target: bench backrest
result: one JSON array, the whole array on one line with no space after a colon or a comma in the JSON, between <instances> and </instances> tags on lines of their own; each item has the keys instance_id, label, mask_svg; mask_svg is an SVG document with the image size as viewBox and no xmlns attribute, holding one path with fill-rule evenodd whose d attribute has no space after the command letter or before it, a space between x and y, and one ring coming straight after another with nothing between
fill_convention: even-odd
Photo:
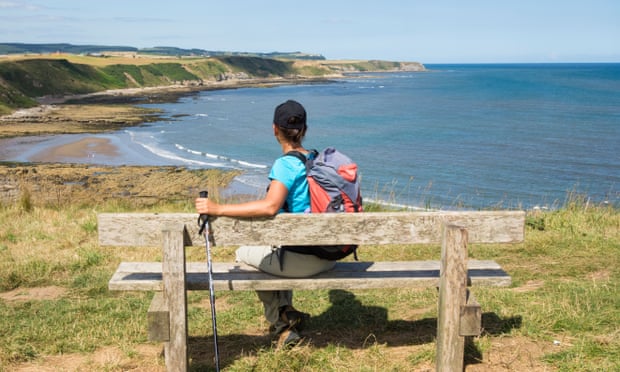
<instances>
[{"instance_id":1,"label":"bench backrest","mask_svg":"<svg viewBox=\"0 0 620 372\"><path fill-rule=\"evenodd\" d=\"M211 239L212 244L222 246L251 245L310 245L333 244L402 244L441 243L441 230L444 222L465 227L468 231L468 242L473 243L511 243L522 242L524 238L525 213L521 211L439 211L437 212L391 212L320 214L280 214L272 218L255 218L251 219L218 217L210 219ZM197 214L183 213L100 213L98 217L99 241L102 246L161 246L162 230L185 225L186 230L184 241L185 246L197 246L204 245L204 237L198 234Z\"/></svg>"}]
</instances>

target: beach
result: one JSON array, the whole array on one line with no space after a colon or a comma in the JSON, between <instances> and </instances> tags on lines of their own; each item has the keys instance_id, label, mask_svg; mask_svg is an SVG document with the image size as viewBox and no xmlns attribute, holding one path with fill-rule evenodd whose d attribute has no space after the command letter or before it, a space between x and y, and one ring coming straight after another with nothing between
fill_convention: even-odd
<instances>
[{"instance_id":1,"label":"beach","mask_svg":"<svg viewBox=\"0 0 620 372\"><path fill-rule=\"evenodd\" d=\"M111 199L123 199L143 205L153 204L163 200L191 200L203 189L209 189L215 197L219 192L222 197L234 195L237 199L248 197L243 186L233 181L240 172L211 169L190 169L181 165L163 165L147 149L107 133L116 131L157 120L159 111L135 106L138 102L149 101L173 102L180 97L201 89L173 86L143 89L133 89L51 99L45 97L40 100L43 104L33 108L18 110L12 114L0 117L0 203L15 203L27 196L34 204L53 205L84 201L95 203ZM230 82L219 89L234 87Z\"/></svg>"},{"instance_id":2,"label":"beach","mask_svg":"<svg viewBox=\"0 0 620 372\"><path fill-rule=\"evenodd\" d=\"M47 186L40 180L45 179L54 180L52 187L62 199L77 198L89 198L88 194L104 193L109 197L146 197L155 201L167 197L194 198L194 187L207 187L224 198L232 197L238 200L256 197L256 191L235 180L239 171L223 171L215 169L189 169L184 162L168 159L165 165L148 150L126 138L105 134L159 120L160 110L136 106L145 103L159 103L174 102L182 97L202 91L256 87L267 87L329 81L325 77L315 78L270 78L228 79L221 81L210 81L201 85L174 85L110 90L86 94L36 98L40 105L30 108L20 109L9 115L0 116L0 202L15 202L23 193L25 187L35 194L35 199L48 204L51 199L44 191ZM161 173L175 171L176 184L152 176ZM154 183L167 186L153 189ZM143 191L137 190L137 185L142 185ZM130 188L123 183L129 179ZM86 192L76 193L80 188Z\"/></svg>"},{"instance_id":3,"label":"beach","mask_svg":"<svg viewBox=\"0 0 620 372\"><path fill-rule=\"evenodd\" d=\"M136 106L143 103L153 103L174 102L180 98L201 91L297 84L306 82L328 81L324 78L290 79L275 78L271 79L232 79L199 85L179 85L118 89L86 94L57 97L40 97L36 100L41 104L31 108L20 109L9 115L0 116L0 162L19 157L18 161L29 162L63 162L72 161L93 163L93 156L98 156L107 164L125 164L135 156L135 148L128 155L124 144L115 143L111 140L85 135L106 133L158 120L160 111ZM74 140L63 139L63 143L48 140L50 135L82 134ZM149 164L148 159L139 159L145 164Z\"/></svg>"},{"instance_id":4,"label":"beach","mask_svg":"<svg viewBox=\"0 0 620 372\"><path fill-rule=\"evenodd\" d=\"M108 157L115 157L119 155L118 146L114 146L109 139L92 137L87 137L77 141L62 145L42 150L31 157L30 160L36 162L66 162L73 159L94 158L101 156Z\"/></svg>"},{"instance_id":5,"label":"beach","mask_svg":"<svg viewBox=\"0 0 620 372\"><path fill-rule=\"evenodd\" d=\"M137 155L123 150L121 144L115 143L109 138L103 138L92 135L115 131L157 120L160 111L138 107L139 103L172 102L185 95L205 89L223 89L247 85L247 83L226 82L221 84L212 84L200 87L179 85L111 90L87 94L56 97L38 97L39 106L17 110L9 115L0 116L0 161L15 160L22 162L43 162L47 163L60 162L97 163L93 158L101 159L103 164L117 163L126 163L128 155ZM58 139L51 139L56 135L76 135ZM256 84L265 84L263 80Z\"/></svg>"},{"instance_id":6,"label":"beach","mask_svg":"<svg viewBox=\"0 0 620 372\"><path fill-rule=\"evenodd\" d=\"M45 133L38 135L33 135L29 131L27 135L5 138L0 138L0 161L24 163L65 163L111 165L156 165L152 155L146 150L129 142L122 142L115 136L106 134L107 130L91 133L81 133L79 129L66 133L62 132L53 134Z\"/></svg>"},{"instance_id":7,"label":"beach","mask_svg":"<svg viewBox=\"0 0 620 372\"><path fill-rule=\"evenodd\" d=\"M190 170L180 167L148 165L144 158L149 152L117 142L112 136L106 137L105 133L141 124L156 119L157 111L134 106L136 99L146 99L153 93L165 94L171 100L189 91L175 88L160 87L156 90L129 90L125 93L111 92L107 95L100 93L80 98L87 100L96 99L97 103L62 103L73 97L42 99L45 103L33 108L18 110L12 114L0 117L0 203L14 203L26 196L35 204L64 204L81 200L95 202L113 198L123 198L149 204L167 198L191 200L201 187L230 183L234 173L227 174L216 170ZM131 158L136 158L135 163L127 162Z\"/></svg>"},{"instance_id":8,"label":"beach","mask_svg":"<svg viewBox=\"0 0 620 372\"><path fill-rule=\"evenodd\" d=\"M191 169L181 166L145 165L148 159L148 151L140 152L138 148L127 147L116 143L114 139L84 134L78 134L51 139L46 136L4 139L0 141L0 157L7 157L25 159L20 162L0 162L0 203L13 204L26 197L35 205L62 205L77 202L97 203L112 199L123 199L139 205L151 205L163 200L175 200L192 201L200 190L207 189L214 195L244 197L243 190L235 187L234 177L239 173L214 169ZM20 151L24 154L21 157L17 155Z\"/></svg>"}]
</instances>

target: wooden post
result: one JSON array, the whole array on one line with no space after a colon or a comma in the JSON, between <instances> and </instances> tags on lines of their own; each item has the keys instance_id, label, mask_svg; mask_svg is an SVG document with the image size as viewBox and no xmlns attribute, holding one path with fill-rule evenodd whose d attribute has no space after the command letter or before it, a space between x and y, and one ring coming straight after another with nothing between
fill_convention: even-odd
<instances>
[{"instance_id":1,"label":"wooden post","mask_svg":"<svg viewBox=\"0 0 620 372\"><path fill-rule=\"evenodd\" d=\"M149 341L162 341L166 342L170 340L170 315L166 301L162 292L156 292L149 307L147 314L148 338Z\"/></svg>"},{"instance_id":2,"label":"wooden post","mask_svg":"<svg viewBox=\"0 0 620 372\"><path fill-rule=\"evenodd\" d=\"M466 303L461 306L460 325L460 329L459 334L462 336L479 336L481 333L481 325L482 313L480 304L477 301L475 297L468 288L466 292Z\"/></svg>"},{"instance_id":3,"label":"wooden post","mask_svg":"<svg viewBox=\"0 0 620 372\"><path fill-rule=\"evenodd\" d=\"M464 337L460 335L460 318L461 306L466 303L467 278L467 245L468 237L467 230L463 227L443 223L440 273L438 321L437 328L437 341L436 370L442 372L462 371L464 360Z\"/></svg>"},{"instance_id":4,"label":"wooden post","mask_svg":"<svg viewBox=\"0 0 620 372\"><path fill-rule=\"evenodd\" d=\"M188 370L187 327L187 303L185 279L185 268L184 225L175 225L163 229L163 248L162 273L164 298L168 307L170 328L169 341L164 343L165 363L168 372L184 372Z\"/></svg>"}]
</instances>

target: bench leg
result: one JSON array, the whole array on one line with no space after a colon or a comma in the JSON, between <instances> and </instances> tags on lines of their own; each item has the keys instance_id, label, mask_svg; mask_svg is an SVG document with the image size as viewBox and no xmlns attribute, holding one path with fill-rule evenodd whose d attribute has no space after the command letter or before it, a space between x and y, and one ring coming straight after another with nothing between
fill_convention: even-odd
<instances>
[{"instance_id":1,"label":"bench leg","mask_svg":"<svg viewBox=\"0 0 620 372\"><path fill-rule=\"evenodd\" d=\"M437 334L436 371L463 371L465 339L460 334L460 318L462 306L466 304L467 274L467 248L468 234L465 228L453 225L444 225L442 243L441 256Z\"/></svg>"},{"instance_id":2,"label":"bench leg","mask_svg":"<svg viewBox=\"0 0 620 372\"><path fill-rule=\"evenodd\" d=\"M468 288L467 291L467 299L465 305L461 305L460 322L459 332L460 336L478 336L481 334L482 314L481 307L474 296Z\"/></svg>"},{"instance_id":3,"label":"bench leg","mask_svg":"<svg viewBox=\"0 0 620 372\"><path fill-rule=\"evenodd\" d=\"M188 358L187 337L188 333L187 322L187 303L185 279L186 268L185 264L184 225L166 227L163 231L163 254L162 265L163 293L169 314L169 341L165 343L164 348L166 368L168 372L176 371L183 372L188 370Z\"/></svg>"},{"instance_id":4,"label":"bench leg","mask_svg":"<svg viewBox=\"0 0 620 372\"><path fill-rule=\"evenodd\" d=\"M148 333L148 341L159 341L166 342L170 340L170 321L168 307L165 301L164 294L161 292L156 292L153 298L147 313Z\"/></svg>"}]
</instances>

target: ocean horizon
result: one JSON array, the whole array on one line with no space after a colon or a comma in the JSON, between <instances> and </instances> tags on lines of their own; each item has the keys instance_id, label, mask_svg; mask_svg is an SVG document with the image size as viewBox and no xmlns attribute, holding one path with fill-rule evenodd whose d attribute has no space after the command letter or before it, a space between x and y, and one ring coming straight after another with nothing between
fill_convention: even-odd
<instances>
[{"instance_id":1,"label":"ocean horizon","mask_svg":"<svg viewBox=\"0 0 620 372\"><path fill-rule=\"evenodd\" d=\"M363 195L368 200L415 208L468 209L504 208L555 208L563 205L570 197L584 196L592 202L620 206L620 198L620 64L609 63L570 64L471 64L427 65L426 72L362 73L324 83L280 86L268 88L243 88L199 92L170 103L141 105L163 110L162 120L112 133L89 135L106 138L123 150L120 158L90 158L83 161L101 164L174 165L243 170L243 174L236 179L235 192L263 194L272 161L281 153L271 131L274 106L288 99L298 100L307 108L309 129L304 145L308 148L336 147L358 163L362 180ZM63 135L34 139L38 146L69 141L76 136ZM28 150L3 160L28 161Z\"/></svg>"}]
</instances>

